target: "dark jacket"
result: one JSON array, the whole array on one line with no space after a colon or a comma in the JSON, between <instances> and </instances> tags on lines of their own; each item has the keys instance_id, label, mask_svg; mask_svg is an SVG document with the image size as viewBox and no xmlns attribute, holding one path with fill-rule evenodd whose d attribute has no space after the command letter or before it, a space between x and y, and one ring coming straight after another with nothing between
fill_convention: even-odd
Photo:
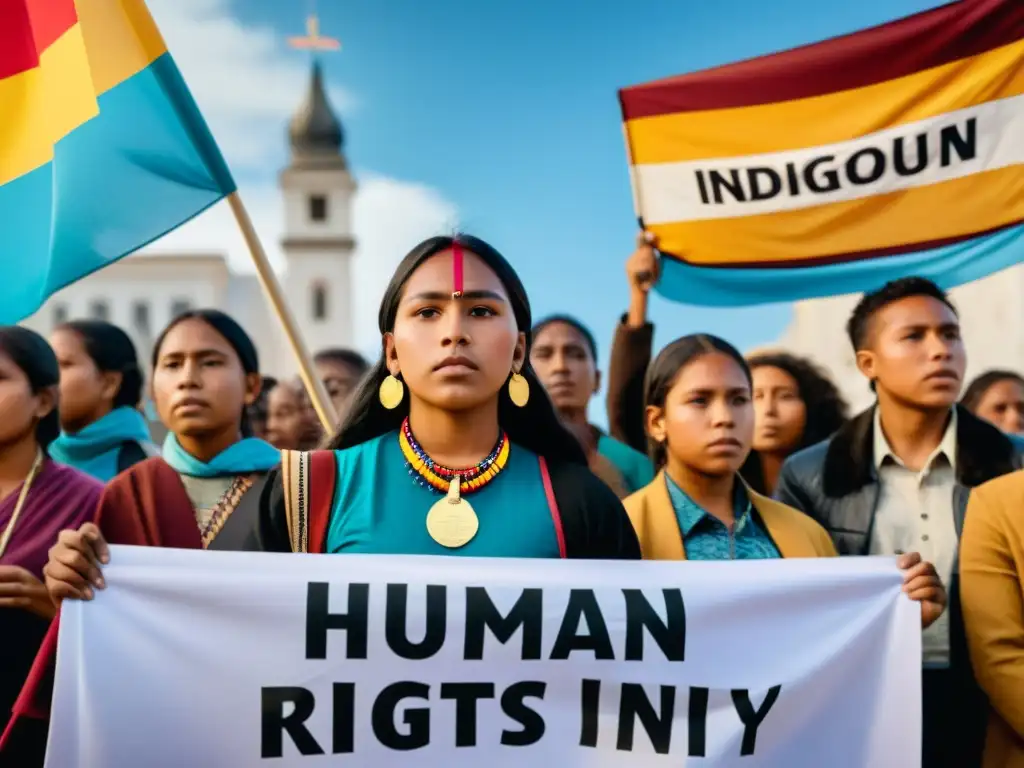
<instances>
[{"instance_id":1,"label":"dark jacket","mask_svg":"<svg viewBox=\"0 0 1024 768\"><path fill-rule=\"evenodd\" d=\"M879 486L873 454L874 412L872 407L851 420L830 439L801 451L787 459L781 471L775 497L780 501L807 513L828 531L840 555L868 555L879 494ZM1021 447L990 424L974 416L964 408L957 406L957 450L956 463L957 485L954 492L953 514L958 537L962 529L970 488L1022 467ZM950 617L950 663L956 682L963 720L962 757L952 764L969 767L978 764L984 732L987 707L971 673L959 596L959 572L955 565L951 584L947 584Z\"/></svg>"},{"instance_id":2,"label":"dark jacket","mask_svg":"<svg viewBox=\"0 0 1024 768\"><path fill-rule=\"evenodd\" d=\"M613 339L607 375L607 394L606 404L609 432L613 438L643 453L647 453L647 441L644 424L644 379L647 368L651 360L654 328L650 322L639 328L629 327L625 322L626 316L622 315L616 327Z\"/></svg>"},{"instance_id":3,"label":"dark jacket","mask_svg":"<svg viewBox=\"0 0 1024 768\"><path fill-rule=\"evenodd\" d=\"M119 474L144 461L152 457L156 457L161 455L161 451L155 444L149 443L143 444L132 440L124 443L119 451L117 463L117 473Z\"/></svg>"}]
</instances>

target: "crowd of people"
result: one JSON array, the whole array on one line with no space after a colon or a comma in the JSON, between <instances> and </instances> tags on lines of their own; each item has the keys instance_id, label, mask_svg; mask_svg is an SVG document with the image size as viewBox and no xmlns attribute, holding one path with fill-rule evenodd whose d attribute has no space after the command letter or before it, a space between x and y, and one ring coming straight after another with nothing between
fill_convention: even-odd
<instances>
[{"instance_id":1,"label":"crowd of people","mask_svg":"<svg viewBox=\"0 0 1024 768\"><path fill-rule=\"evenodd\" d=\"M702 333L681 336L655 354L647 301L660 269L654 241L643 235L626 265L629 303L618 321L606 368L608 431L587 419L603 379L592 331L572 316L555 315L534 323L525 287L507 260L485 241L463 235L431 238L414 248L397 268L380 305L381 353L372 363L347 348L320 351L313 361L340 417L337 429L325 434L300 383L265 376L252 339L230 316L213 309L183 313L161 332L145 365L122 329L104 322L82 319L59 327L48 341L21 326L0 328L0 609L4 654L0 675L0 765L42 765L61 601L93 599L102 588L110 544L244 551L417 554L489 557L694 560L735 560L872 555L897 556L907 595L921 605L924 766L1024 766L1024 524L1016 519L1024 499L1024 378L1010 370L984 373L964 388L966 357L956 310L944 291L924 278L906 277L862 297L846 327L860 373L878 397L874 406L852 417L833 382L814 363L779 350L744 356L726 340ZM143 415L146 401L160 419L156 430ZM437 514L435 503L444 497L456 503Z\"/></svg>"}]
</instances>

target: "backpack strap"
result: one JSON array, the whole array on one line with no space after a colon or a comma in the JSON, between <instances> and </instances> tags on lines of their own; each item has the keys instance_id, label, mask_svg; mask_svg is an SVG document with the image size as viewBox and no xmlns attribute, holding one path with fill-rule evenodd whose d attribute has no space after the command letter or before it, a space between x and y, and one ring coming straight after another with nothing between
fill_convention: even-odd
<instances>
[{"instance_id":1,"label":"backpack strap","mask_svg":"<svg viewBox=\"0 0 1024 768\"><path fill-rule=\"evenodd\" d=\"M316 480L310 484L308 526L310 551L321 553L326 552L326 538L334 499L337 471L337 459L333 450L318 450L310 453L310 477Z\"/></svg>"},{"instance_id":2,"label":"backpack strap","mask_svg":"<svg viewBox=\"0 0 1024 768\"><path fill-rule=\"evenodd\" d=\"M333 451L323 450L308 452L284 450L282 454L281 477L285 501L286 519L292 552L324 552L334 493L336 474L336 459ZM315 474L316 482L311 481Z\"/></svg>"},{"instance_id":3,"label":"backpack strap","mask_svg":"<svg viewBox=\"0 0 1024 768\"><path fill-rule=\"evenodd\" d=\"M548 465L544 457L538 455L539 466L542 478L544 492L555 529L559 553L559 557L565 559L567 555L565 533L561 514L552 482Z\"/></svg>"}]
</instances>

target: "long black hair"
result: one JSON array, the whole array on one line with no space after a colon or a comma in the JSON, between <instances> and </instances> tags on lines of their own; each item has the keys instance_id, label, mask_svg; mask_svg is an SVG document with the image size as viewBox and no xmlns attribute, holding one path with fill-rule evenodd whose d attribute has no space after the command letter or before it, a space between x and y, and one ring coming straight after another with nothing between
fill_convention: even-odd
<instances>
[{"instance_id":1,"label":"long black hair","mask_svg":"<svg viewBox=\"0 0 1024 768\"><path fill-rule=\"evenodd\" d=\"M529 362L531 311L525 288L513 268L496 249L476 237L460 234L455 236L438 236L425 240L410 251L398 266L383 296L378 315L378 325L381 335L392 332L405 284L416 269L430 258L458 244L481 259L497 276L507 292L518 330L526 334L527 348L521 374L530 385L530 397L526 406L519 408L512 403L505 387L499 394L498 420L511 441L553 462L571 462L587 465L586 456L578 441L561 423L552 404ZM385 409L379 402L378 389L389 373L385 363L382 340L382 351L378 360L360 382L345 419L327 444L329 448L339 450L358 445L399 428L409 410L409 397L404 398L400 406L392 410Z\"/></svg>"},{"instance_id":2,"label":"long black hair","mask_svg":"<svg viewBox=\"0 0 1024 768\"><path fill-rule=\"evenodd\" d=\"M766 352L748 357L747 362L751 370L761 367L772 367L783 371L796 381L799 395L805 406L806 420L801 440L794 451L813 445L830 437L846 423L848 406L832 380L810 360L783 352Z\"/></svg>"},{"instance_id":3,"label":"long black hair","mask_svg":"<svg viewBox=\"0 0 1024 768\"><path fill-rule=\"evenodd\" d=\"M972 380L967 387L960 401L962 406L971 412L975 412L982 399L989 389L997 383L1008 380L1024 386L1024 379L1021 375L1009 370L995 369L983 373Z\"/></svg>"},{"instance_id":4,"label":"long black hair","mask_svg":"<svg viewBox=\"0 0 1024 768\"><path fill-rule=\"evenodd\" d=\"M152 354L152 366L155 371L160 355L162 345L170 331L186 320L196 319L206 323L221 335L234 350L240 361L243 370L246 375L259 374L259 360L257 350L252 340L239 323L225 313L215 309L198 309L184 312L173 319L162 331L154 344ZM253 437L253 431L247 407L243 405L240 420L240 431L244 437Z\"/></svg>"},{"instance_id":5,"label":"long black hair","mask_svg":"<svg viewBox=\"0 0 1024 768\"><path fill-rule=\"evenodd\" d=\"M35 435L40 448L45 452L49 446L60 434L58 406L58 391L60 372L56 356L46 339L33 331L20 326L0 326L0 351L8 356L14 364L24 372L34 395L46 389L54 388L54 407L36 424Z\"/></svg>"},{"instance_id":6,"label":"long black hair","mask_svg":"<svg viewBox=\"0 0 1024 768\"><path fill-rule=\"evenodd\" d=\"M750 368L741 353L725 340L711 334L692 334L675 340L663 348L648 368L644 383L645 396L644 401L645 409L650 406L664 408L669 392L675 384L681 371L693 361L709 354L723 354L734 360L743 372L751 388L752 378ZM657 470L663 468L667 459L667 449L665 444L657 441L648 436L649 457Z\"/></svg>"},{"instance_id":7,"label":"long black hair","mask_svg":"<svg viewBox=\"0 0 1024 768\"><path fill-rule=\"evenodd\" d=\"M65 323L59 326L55 330L65 330L75 333L81 339L84 350L100 372L116 372L122 375L121 383L112 403L112 408L125 407L136 408L139 404L142 396L143 380L135 347L127 333L117 326L107 322L98 320L78 320Z\"/></svg>"}]
</instances>

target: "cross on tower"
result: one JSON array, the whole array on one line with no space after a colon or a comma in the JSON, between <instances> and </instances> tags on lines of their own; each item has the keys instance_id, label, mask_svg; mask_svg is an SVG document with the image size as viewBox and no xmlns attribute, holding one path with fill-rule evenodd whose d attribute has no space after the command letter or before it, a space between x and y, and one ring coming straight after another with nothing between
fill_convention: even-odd
<instances>
[{"instance_id":1,"label":"cross on tower","mask_svg":"<svg viewBox=\"0 0 1024 768\"><path fill-rule=\"evenodd\" d=\"M315 10L307 18L305 36L295 36L288 38L289 45L294 48L315 51L336 51L341 49L341 41L335 38L321 36L319 30L319 20Z\"/></svg>"}]
</instances>

